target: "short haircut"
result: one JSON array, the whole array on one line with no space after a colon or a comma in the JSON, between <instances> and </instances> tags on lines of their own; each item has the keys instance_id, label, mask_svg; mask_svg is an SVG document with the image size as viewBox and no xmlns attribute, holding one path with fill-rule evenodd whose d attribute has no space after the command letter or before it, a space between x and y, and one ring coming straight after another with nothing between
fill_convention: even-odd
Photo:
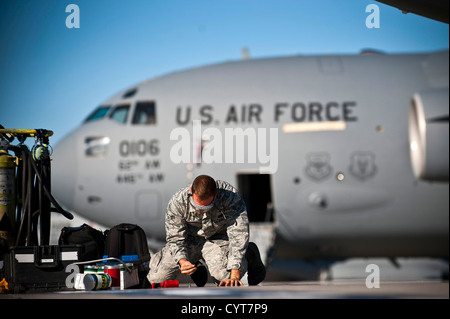
<instances>
[{"instance_id":1,"label":"short haircut","mask_svg":"<svg viewBox=\"0 0 450 319\"><path fill-rule=\"evenodd\" d=\"M196 177L192 185L192 191L193 195L194 193L198 196L200 200L205 200L211 197L214 197L217 193L216 183L214 179L211 177L207 175L201 175L197 177Z\"/></svg>"}]
</instances>

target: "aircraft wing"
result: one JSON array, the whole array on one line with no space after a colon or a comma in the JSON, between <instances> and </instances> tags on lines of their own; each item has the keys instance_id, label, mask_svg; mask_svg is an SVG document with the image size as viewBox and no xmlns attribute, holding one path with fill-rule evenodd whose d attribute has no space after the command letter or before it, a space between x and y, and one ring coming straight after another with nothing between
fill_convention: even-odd
<instances>
[{"instance_id":1,"label":"aircraft wing","mask_svg":"<svg viewBox=\"0 0 450 319\"><path fill-rule=\"evenodd\" d=\"M377 0L377 1L397 8L401 10L405 13L412 13L426 17L435 20L449 24L449 0Z\"/></svg>"}]
</instances>

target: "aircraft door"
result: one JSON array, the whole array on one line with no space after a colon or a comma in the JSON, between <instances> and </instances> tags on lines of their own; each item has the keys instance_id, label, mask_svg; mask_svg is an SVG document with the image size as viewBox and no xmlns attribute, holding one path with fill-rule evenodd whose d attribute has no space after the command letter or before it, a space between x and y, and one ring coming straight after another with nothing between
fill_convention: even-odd
<instances>
[{"instance_id":1,"label":"aircraft door","mask_svg":"<svg viewBox=\"0 0 450 319\"><path fill-rule=\"evenodd\" d=\"M260 252L263 263L267 266L273 257L276 238L276 224L274 220L274 207L272 201L271 175L267 174L262 174L255 173L251 174L237 174L238 189L246 204L249 221L250 242L254 242L258 247Z\"/></svg>"},{"instance_id":2,"label":"aircraft door","mask_svg":"<svg viewBox=\"0 0 450 319\"><path fill-rule=\"evenodd\" d=\"M274 222L274 209L272 199L271 179L271 175L267 174L260 174L255 173L251 174L237 174L238 185L238 189L246 204L248 214L250 222Z\"/></svg>"}]
</instances>

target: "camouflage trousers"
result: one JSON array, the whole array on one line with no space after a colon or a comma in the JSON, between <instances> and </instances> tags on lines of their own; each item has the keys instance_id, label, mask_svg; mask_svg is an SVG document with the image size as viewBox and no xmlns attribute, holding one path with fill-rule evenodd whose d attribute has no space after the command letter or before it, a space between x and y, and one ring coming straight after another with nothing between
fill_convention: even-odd
<instances>
[{"instance_id":1,"label":"camouflage trousers","mask_svg":"<svg viewBox=\"0 0 450 319\"><path fill-rule=\"evenodd\" d=\"M227 268L229 248L229 241L220 239L220 240L191 239L187 241L188 259L191 263L196 264L202 259L206 265L210 276L211 276L216 283L230 278L230 272ZM151 256L149 267L150 268L147 277L150 283L158 282L162 282L165 280L175 280L181 273L179 268L171 254L167 244L162 250ZM247 261L244 256L240 270L241 278L247 271Z\"/></svg>"}]
</instances>

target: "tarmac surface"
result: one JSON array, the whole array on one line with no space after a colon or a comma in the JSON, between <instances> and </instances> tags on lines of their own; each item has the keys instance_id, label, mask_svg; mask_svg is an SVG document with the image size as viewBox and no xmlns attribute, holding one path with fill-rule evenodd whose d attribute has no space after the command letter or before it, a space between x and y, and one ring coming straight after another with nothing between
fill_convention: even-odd
<instances>
[{"instance_id":1,"label":"tarmac surface","mask_svg":"<svg viewBox=\"0 0 450 319\"><path fill-rule=\"evenodd\" d=\"M380 281L380 288L367 288L365 281L348 281L338 281L290 282L264 282L257 286L231 287L217 287L213 284L208 284L204 287L200 288L194 285L182 284L177 288L141 289L82 291L73 290L50 292L30 292L19 294L12 294L0 295L0 299L122 299L239 299L251 299L255 300L272 299L417 299L449 299L449 281Z\"/></svg>"}]
</instances>

